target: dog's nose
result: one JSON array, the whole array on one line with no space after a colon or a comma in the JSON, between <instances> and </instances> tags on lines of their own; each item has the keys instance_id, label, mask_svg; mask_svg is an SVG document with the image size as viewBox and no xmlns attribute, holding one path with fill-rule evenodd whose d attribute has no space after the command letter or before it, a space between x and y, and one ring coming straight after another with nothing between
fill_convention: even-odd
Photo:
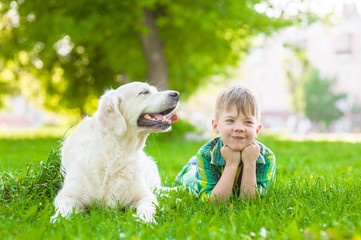
<instances>
[{"instance_id":1,"label":"dog's nose","mask_svg":"<svg viewBox=\"0 0 361 240\"><path fill-rule=\"evenodd\" d=\"M177 91L173 91L168 94L173 98L178 100L179 98L179 93Z\"/></svg>"}]
</instances>

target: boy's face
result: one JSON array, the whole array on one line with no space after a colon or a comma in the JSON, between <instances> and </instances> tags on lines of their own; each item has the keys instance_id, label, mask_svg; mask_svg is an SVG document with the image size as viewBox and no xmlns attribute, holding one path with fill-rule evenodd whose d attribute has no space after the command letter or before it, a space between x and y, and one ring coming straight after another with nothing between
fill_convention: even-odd
<instances>
[{"instance_id":1,"label":"boy's face","mask_svg":"<svg viewBox=\"0 0 361 240\"><path fill-rule=\"evenodd\" d=\"M230 148L235 151L241 151L253 141L258 135L261 129L261 125L257 121L255 116L243 115L242 111L238 112L236 106L232 105L228 110L221 111L217 120L212 120L212 124L214 132L220 135L224 145L226 145Z\"/></svg>"}]
</instances>

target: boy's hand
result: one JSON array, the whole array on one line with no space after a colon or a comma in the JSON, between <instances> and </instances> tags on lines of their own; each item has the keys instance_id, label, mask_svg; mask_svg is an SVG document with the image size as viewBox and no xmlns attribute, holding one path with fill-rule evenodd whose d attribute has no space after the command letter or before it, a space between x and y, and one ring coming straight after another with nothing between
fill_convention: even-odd
<instances>
[{"instance_id":1,"label":"boy's hand","mask_svg":"<svg viewBox=\"0 0 361 240\"><path fill-rule=\"evenodd\" d=\"M259 144L253 141L252 142L252 143L247 146L243 149L241 153L242 155L242 161L244 165L255 165L260 153L260 148Z\"/></svg>"},{"instance_id":2,"label":"boy's hand","mask_svg":"<svg viewBox=\"0 0 361 240\"><path fill-rule=\"evenodd\" d=\"M221 148L221 154L223 158L224 158L226 162L226 166L233 166L238 167L241 161L241 152L239 151L235 151L230 148L226 145Z\"/></svg>"}]
</instances>

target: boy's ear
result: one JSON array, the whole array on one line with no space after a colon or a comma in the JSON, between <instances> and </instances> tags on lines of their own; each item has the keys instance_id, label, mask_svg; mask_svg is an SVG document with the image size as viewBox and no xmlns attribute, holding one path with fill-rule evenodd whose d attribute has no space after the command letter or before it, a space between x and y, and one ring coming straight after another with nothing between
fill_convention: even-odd
<instances>
[{"instance_id":1,"label":"boy's ear","mask_svg":"<svg viewBox=\"0 0 361 240\"><path fill-rule=\"evenodd\" d=\"M215 121L213 118L212 123L213 130L217 135L219 132L217 128L217 124L216 120Z\"/></svg>"},{"instance_id":2,"label":"boy's ear","mask_svg":"<svg viewBox=\"0 0 361 240\"><path fill-rule=\"evenodd\" d=\"M262 126L263 125L259 124L256 130L256 137L257 137L262 128Z\"/></svg>"}]
</instances>

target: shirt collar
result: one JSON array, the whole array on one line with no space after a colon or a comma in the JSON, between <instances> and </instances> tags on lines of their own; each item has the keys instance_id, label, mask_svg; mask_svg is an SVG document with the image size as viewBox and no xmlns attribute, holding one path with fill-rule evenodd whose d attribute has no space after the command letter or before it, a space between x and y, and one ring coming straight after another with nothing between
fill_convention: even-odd
<instances>
[{"instance_id":1,"label":"shirt collar","mask_svg":"<svg viewBox=\"0 0 361 240\"><path fill-rule=\"evenodd\" d=\"M220 137L216 137L214 140L214 146L210 153L211 155L211 164L213 164L219 166L225 166L226 164L225 160L224 159L221 154L221 151L220 151L223 146L223 143ZM257 159L257 164L265 164L265 158L262 153L261 151ZM259 144L259 142L255 140L254 141Z\"/></svg>"}]
</instances>

